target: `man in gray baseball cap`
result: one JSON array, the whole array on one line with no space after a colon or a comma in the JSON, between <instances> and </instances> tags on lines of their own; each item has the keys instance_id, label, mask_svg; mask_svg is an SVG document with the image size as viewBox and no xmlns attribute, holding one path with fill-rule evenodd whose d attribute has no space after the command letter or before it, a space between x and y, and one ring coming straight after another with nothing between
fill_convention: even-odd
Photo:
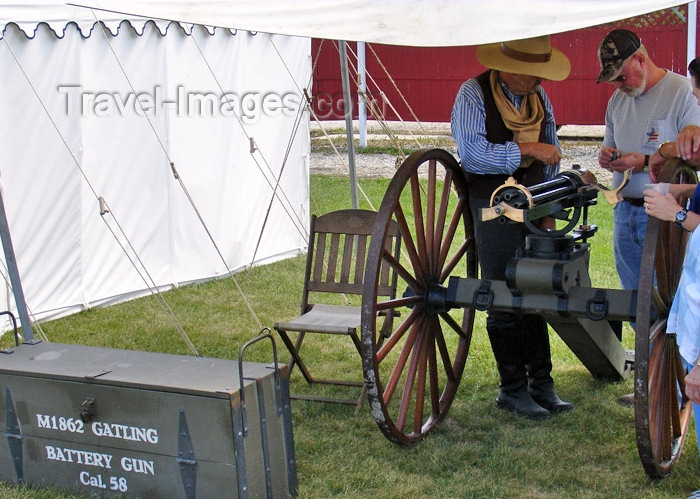
<instances>
[{"instance_id":1,"label":"man in gray baseball cap","mask_svg":"<svg viewBox=\"0 0 700 499\"><path fill-rule=\"evenodd\" d=\"M651 183L648 171L650 158L663 142L674 140L685 126L700 124L700 109L692 92L692 87L689 79L655 65L637 34L625 29L616 29L605 35L598 48L600 72L596 82L608 82L616 88L609 100L605 117L605 134L598 161L602 168L613 172L613 186L620 186L625 170L632 170L629 182L621 191L624 200L615 206L613 241L615 262L622 289L638 289L638 284L647 218L643 205L645 185Z\"/></svg>"},{"instance_id":2,"label":"man in gray baseball cap","mask_svg":"<svg viewBox=\"0 0 700 499\"><path fill-rule=\"evenodd\" d=\"M619 76L626 60L640 48L641 44L640 40L636 34L628 30L622 29L615 29L603 38L600 44L598 53L601 70L595 83L614 81Z\"/></svg>"}]
</instances>

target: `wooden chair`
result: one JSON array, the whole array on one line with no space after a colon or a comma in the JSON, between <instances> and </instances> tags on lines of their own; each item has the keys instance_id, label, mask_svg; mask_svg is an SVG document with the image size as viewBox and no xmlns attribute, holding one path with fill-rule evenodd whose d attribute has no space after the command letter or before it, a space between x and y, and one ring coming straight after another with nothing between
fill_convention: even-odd
<instances>
[{"instance_id":1,"label":"wooden chair","mask_svg":"<svg viewBox=\"0 0 700 499\"><path fill-rule=\"evenodd\" d=\"M291 355L289 366L291 372L296 363L308 384L328 384L363 388L358 399L354 400L293 394L292 398L356 405L359 411L364 399L364 383L359 381L315 378L301 357L301 347L307 333L312 333L349 336L359 354L360 350L360 339L358 333L361 322L361 311L360 306L319 303L315 301L324 298L328 301L341 301L328 299L334 295L354 295L358 298L362 293L366 256L376 214L372 211L348 209L312 217L300 316L288 322L277 322L274 326ZM387 265L382 273L379 292L381 296L395 297L397 276ZM393 222L388 229L392 237L387 238L388 249L398 260L400 247L400 235L397 222ZM391 333L393 316L386 316L383 325L385 336ZM298 333L294 343L289 335L289 331Z\"/></svg>"}]
</instances>

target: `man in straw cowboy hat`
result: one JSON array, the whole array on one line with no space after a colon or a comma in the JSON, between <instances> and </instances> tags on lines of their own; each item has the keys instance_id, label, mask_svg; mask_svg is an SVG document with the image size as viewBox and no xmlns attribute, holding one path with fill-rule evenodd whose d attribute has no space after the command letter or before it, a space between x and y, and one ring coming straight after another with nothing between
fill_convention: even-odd
<instances>
[{"instance_id":1,"label":"man in straw cowboy hat","mask_svg":"<svg viewBox=\"0 0 700 499\"><path fill-rule=\"evenodd\" d=\"M495 220L480 223L477 218L480 209L488 206L492 192L512 176L523 186L531 186L550 179L557 174L561 155L551 103L540 85L543 80L563 81L570 73L570 62L562 52L552 47L548 35L535 38L483 45L477 48L477 58L488 70L463 84L458 92L452 112L451 124L461 163L469 178L469 198L483 279L505 280L506 263L524 246L527 229L524 224L502 224ZM489 311L487 318L487 330L500 377L500 392L496 400L498 407L534 419L547 419L554 413L571 411L574 407L557 396L551 374L552 365L547 323L540 315ZM552 219L541 221L540 228L554 228Z\"/></svg>"}]
</instances>

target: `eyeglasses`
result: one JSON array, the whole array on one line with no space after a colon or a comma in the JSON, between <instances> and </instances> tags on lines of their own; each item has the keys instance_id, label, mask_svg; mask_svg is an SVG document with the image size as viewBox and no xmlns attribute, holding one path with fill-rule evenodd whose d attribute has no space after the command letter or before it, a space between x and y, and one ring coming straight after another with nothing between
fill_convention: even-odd
<instances>
[{"instance_id":1,"label":"eyeglasses","mask_svg":"<svg viewBox=\"0 0 700 499\"><path fill-rule=\"evenodd\" d=\"M624 83L626 81L627 77L625 73L627 72L630 62L633 58L629 58L625 63L619 76L612 80L611 79L611 83L614 82Z\"/></svg>"}]
</instances>

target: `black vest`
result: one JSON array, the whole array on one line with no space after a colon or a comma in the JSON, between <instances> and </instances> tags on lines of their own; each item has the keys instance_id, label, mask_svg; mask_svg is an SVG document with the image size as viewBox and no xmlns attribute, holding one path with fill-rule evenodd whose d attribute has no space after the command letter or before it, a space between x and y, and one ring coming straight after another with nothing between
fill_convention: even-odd
<instances>
[{"instance_id":1,"label":"black vest","mask_svg":"<svg viewBox=\"0 0 700 499\"><path fill-rule=\"evenodd\" d=\"M486 138L490 143L502 144L513 140L513 132L507 128L499 112L491 89L490 78L490 69L475 78L482 90L484 96ZM468 173L470 193L482 197L490 198L492 192L506 181L510 175L504 174L483 175L479 174ZM527 168L518 168L512 175L519 184L527 187L544 182L544 166L542 162L536 160ZM543 143L545 139L545 124L548 117L545 113L542 124L538 141ZM544 109L543 97L538 93L538 97Z\"/></svg>"}]
</instances>

